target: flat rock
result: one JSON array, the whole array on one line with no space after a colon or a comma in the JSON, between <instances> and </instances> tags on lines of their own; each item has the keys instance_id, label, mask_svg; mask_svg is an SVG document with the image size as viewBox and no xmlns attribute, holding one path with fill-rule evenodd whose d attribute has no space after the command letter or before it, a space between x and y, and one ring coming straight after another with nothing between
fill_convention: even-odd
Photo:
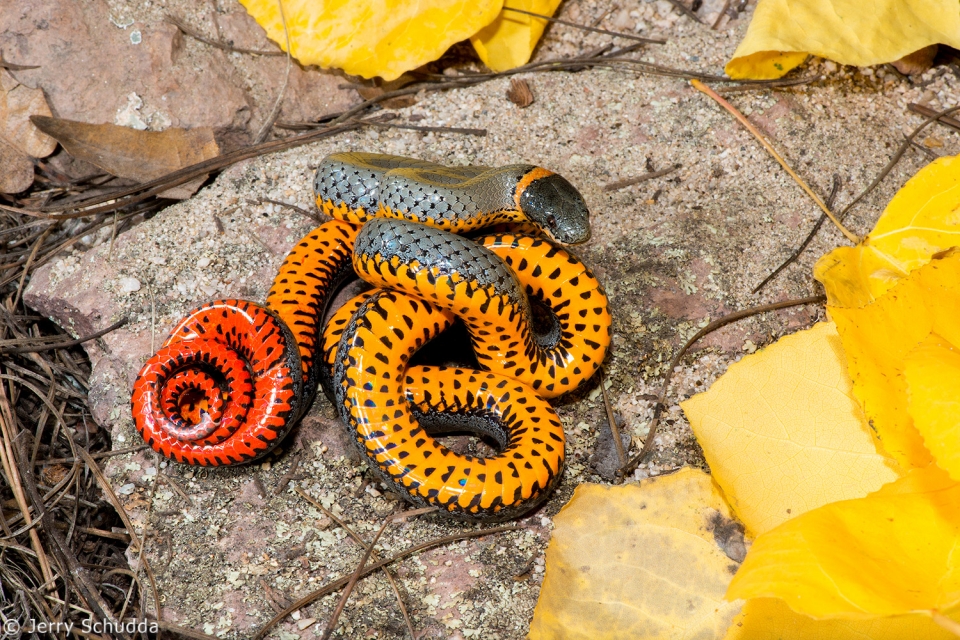
<instances>
[{"instance_id":1,"label":"flat rock","mask_svg":"<svg viewBox=\"0 0 960 640\"><path fill-rule=\"evenodd\" d=\"M253 56L227 52L183 36L177 28L163 20L165 8L159 3L108 3L104 0L65 2L54 0L20 0L0 4L0 48L9 62L40 67L12 72L23 85L43 88L55 116L93 123L110 123L159 130L172 126L187 128L209 125L222 134L232 133L237 140L258 127L272 109L281 87L287 63L284 57ZM293 63L284 97L282 119L305 120L348 107L360 100L355 91L337 88L345 81L337 75L314 68L304 69ZM248 48L276 50L256 24L239 5L231 4L231 12L219 16L226 36L212 30L206 33ZM196 9L186 19L204 31L218 14L205 14Z\"/></svg>"},{"instance_id":2,"label":"flat rock","mask_svg":"<svg viewBox=\"0 0 960 640\"><path fill-rule=\"evenodd\" d=\"M368 129L232 167L205 189L118 237L111 253L108 239L89 251L64 254L35 272L24 301L77 335L96 331L127 315L131 323L86 346L93 365L89 405L96 421L111 432L115 449L141 444L129 414L130 388L141 365L185 311L211 299L232 296L262 301L286 252L314 223L293 209L258 202L264 197L310 208L313 169L331 151L362 150L414 156L448 164L532 162L559 171L580 188L593 213L593 238L576 250L607 287L614 316L614 348L604 374L632 456L642 442L668 361L685 339L723 313L775 300L804 297L817 290L809 271L817 257L844 240L827 225L799 261L757 296L751 289L798 246L821 213L788 176L729 115L681 80L594 69L576 74L541 74L529 77L538 99L522 111L505 98L506 78L455 92L426 94L415 106L398 111L398 122L488 129L485 137ZM274 614L274 610L353 570L362 552L343 530L293 490L301 488L369 540L385 516L401 507L382 486L371 482L323 396L277 454L263 463L228 469L193 469L163 461L150 451L115 456L105 466L112 484L131 488L121 497L136 526L151 529L147 557L156 575L164 619L228 638L247 638ZM600 481L589 464L607 417L595 382L555 404L567 432L567 466L560 488L541 509L520 521L518 531L446 545L393 565L416 631L426 638L524 638L542 581L542 557L554 515L582 481ZM956 96L958 80L933 68L916 87L880 70L872 76L836 67L823 82L807 87L730 96L823 196L834 172L842 176L841 206L871 182L919 118L906 112L906 102L919 100L923 91ZM709 385L731 361L823 316L817 308L797 308L732 324L702 342L674 375L651 461L638 468L635 479L703 461L677 403ZM669 30L671 44L642 53L657 62L718 72L743 33L743 24L718 32L673 15L666 2L659 13L643 19ZM344 612L338 636L396 638L408 636L388 582L380 575L361 580ZM383 557L428 539L477 528L429 516L388 528L377 550ZM897 188L930 159L909 151L885 182L852 212L849 223L864 232ZM334 593L285 620L270 637L318 637L339 596ZM600 46L602 38L578 34L553 38L538 55L546 57ZM603 185L646 173L648 157L656 170L679 162L683 168L666 178L607 193ZM826 73L829 67L813 61L804 74ZM30 61L4 46L9 60ZM128 33L110 25L106 33L127 38ZM958 152L951 136L947 152Z\"/></svg>"}]
</instances>

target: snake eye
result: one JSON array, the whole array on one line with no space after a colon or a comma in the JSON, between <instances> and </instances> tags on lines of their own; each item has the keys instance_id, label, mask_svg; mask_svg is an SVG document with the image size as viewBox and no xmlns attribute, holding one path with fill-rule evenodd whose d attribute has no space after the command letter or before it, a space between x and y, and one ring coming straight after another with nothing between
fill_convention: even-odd
<instances>
[{"instance_id":1,"label":"snake eye","mask_svg":"<svg viewBox=\"0 0 960 640\"><path fill-rule=\"evenodd\" d=\"M555 216L551 214L547 218L547 223L551 228L555 228L557 222Z\"/></svg>"}]
</instances>

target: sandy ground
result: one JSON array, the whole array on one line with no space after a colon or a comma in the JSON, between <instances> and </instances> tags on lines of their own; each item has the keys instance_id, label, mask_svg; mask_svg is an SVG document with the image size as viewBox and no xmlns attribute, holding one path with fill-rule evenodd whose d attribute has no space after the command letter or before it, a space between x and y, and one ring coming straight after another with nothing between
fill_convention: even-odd
<instances>
[{"instance_id":1,"label":"sandy ground","mask_svg":"<svg viewBox=\"0 0 960 640\"><path fill-rule=\"evenodd\" d=\"M27 301L76 331L102 327L129 312L134 322L89 348L95 367L91 395L96 419L111 429L117 449L140 443L128 408L130 384L144 358L186 310L209 299L234 296L262 300L287 249L312 226L301 213L259 200L267 197L310 208L312 171L327 152L357 150L407 155L449 164L536 163L563 174L582 191L592 211L593 238L577 251L606 286L614 316L614 345L606 367L610 397L636 453L643 441L665 368L678 346L709 321L736 309L817 293L811 264L844 238L827 224L802 258L756 296L750 291L804 239L820 212L791 179L732 118L682 80L600 70L527 76L537 101L521 110L504 98L509 81L499 80L465 90L421 95L415 105L397 111L397 122L487 129L486 137L370 129L234 166L192 199L176 205L120 237L109 256L107 244L59 260L35 276ZM161 462L151 453L121 456L110 461L109 475L139 526L148 520L152 538L147 555L157 576L164 618L228 638L247 638L273 614L276 600L292 600L353 569L362 552L337 525L293 492L295 486L316 497L368 539L398 503L382 486L365 483L365 465L354 457L327 401L320 395L308 417L278 455L261 465L206 471ZM606 420L597 382L555 403L568 435L566 473L556 494L514 532L454 544L421 554L393 566L419 637L518 639L526 634L544 574L543 555L555 515L580 483L602 481L591 465ZM906 103L921 101L935 109L952 102L960 82L945 66L908 81L882 68L861 71L812 60L800 73L825 75L822 81L800 88L730 96L825 199L835 173L844 181L837 201L841 207L870 183L920 117L906 112ZM822 308L803 307L738 322L707 337L676 372L652 459L636 471L635 479L705 462L677 403L708 386L734 360L823 317ZM745 30L745 19L714 32L674 13L669 4L632 1L608 15L605 26L667 36L669 45L648 48L639 55L659 63L719 73ZM388 582L380 574L361 581L345 610L335 638L401 638L408 635ZM864 234L897 188L931 157L912 149L878 190L852 211L850 228ZM378 551L383 557L430 538L477 527L430 517L387 529ZM273 638L317 638L339 595L335 593L302 610L271 633ZM564 29L554 31L536 56L543 58L593 49L608 39ZM603 191L604 184L646 173L649 162L654 169L683 165L670 176L613 192ZM565 6L563 17L590 23L608 7L583 1ZM924 145L934 154L957 152L956 135L937 128ZM295 457L300 460L297 475L277 494ZM172 479L153 488L158 473Z\"/></svg>"}]
</instances>

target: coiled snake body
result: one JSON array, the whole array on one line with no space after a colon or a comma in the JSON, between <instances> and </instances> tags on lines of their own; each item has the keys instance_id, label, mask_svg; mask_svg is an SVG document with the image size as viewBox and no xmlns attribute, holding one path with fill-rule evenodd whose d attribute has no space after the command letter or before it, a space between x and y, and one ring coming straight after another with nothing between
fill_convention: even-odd
<instances>
[{"instance_id":1,"label":"coiled snake body","mask_svg":"<svg viewBox=\"0 0 960 640\"><path fill-rule=\"evenodd\" d=\"M143 368L133 391L133 411L138 428L152 448L181 462L203 465L235 464L260 458L276 445L307 409L319 383L323 384L374 471L414 504L438 506L449 515L465 519L514 517L538 504L556 484L563 466L564 434L557 415L545 400L576 388L598 369L610 343L610 318L606 297L599 282L577 258L549 239L512 232L493 233L471 240L451 232L470 232L499 223L534 223L562 243L582 242L589 237L588 212L578 192L562 177L531 165L451 168L397 156L347 153L328 156L318 169L315 185L318 206L335 218L309 233L288 255L263 307L239 300L215 301L190 313ZM464 368L408 365L412 354L460 318L465 325L482 371ZM496 441L501 451L490 458L454 453L427 434L450 430L481 432ZM376 287L347 302L321 327L326 307L341 282L354 273ZM529 295L553 311L552 326L543 334L535 333Z\"/></svg>"}]
</instances>

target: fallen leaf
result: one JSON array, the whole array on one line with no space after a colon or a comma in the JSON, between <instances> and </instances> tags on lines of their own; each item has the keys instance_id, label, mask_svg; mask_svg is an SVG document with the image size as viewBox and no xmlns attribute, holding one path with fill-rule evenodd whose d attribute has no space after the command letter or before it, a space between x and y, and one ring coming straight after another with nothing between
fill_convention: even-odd
<instances>
[{"instance_id":1,"label":"fallen leaf","mask_svg":"<svg viewBox=\"0 0 960 640\"><path fill-rule=\"evenodd\" d=\"M499 72L514 68L527 63L547 24L547 20L503 9L494 21L477 32L470 40L479 57L491 70ZM562 0L505 0L503 6L548 16L552 16Z\"/></svg>"},{"instance_id":2,"label":"fallen leaf","mask_svg":"<svg viewBox=\"0 0 960 640\"><path fill-rule=\"evenodd\" d=\"M932 44L941 43L960 49L960 12L956 3L937 0L760 0L744 38L725 70L730 77L737 79L772 79L781 77L804 61L809 53L848 65L867 66L892 62Z\"/></svg>"},{"instance_id":3,"label":"fallen leaf","mask_svg":"<svg viewBox=\"0 0 960 640\"><path fill-rule=\"evenodd\" d=\"M334 67L365 78L379 76L388 81L395 79L405 72L437 59L454 43L467 39L496 18L504 0L426 0L422 2L411 2L404 0L330 0L318 3L311 0L284 0L283 7L290 39L291 54L303 65L316 65L326 68ZM269 38L286 51L286 38L277 0L240 0L244 7L266 31Z\"/></svg>"},{"instance_id":4,"label":"fallen leaf","mask_svg":"<svg viewBox=\"0 0 960 640\"><path fill-rule=\"evenodd\" d=\"M847 620L841 619L817 620L793 611L782 601L774 598L758 598L747 601L731 625L723 640L796 640L906 640L911 639L934 640L956 640L956 636L940 627L927 616L916 614L866 620Z\"/></svg>"},{"instance_id":5,"label":"fallen leaf","mask_svg":"<svg viewBox=\"0 0 960 640\"><path fill-rule=\"evenodd\" d=\"M525 108L531 105L534 101L534 97L529 84L526 80L516 78L512 78L510 85L506 93L506 97L520 108Z\"/></svg>"},{"instance_id":6,"label":"fallen leaf","mask_svg":"<svg viewBox=\"0 0 960 640\"><path fill-rule=\"evenodd\" d=\"M34 167L32 158L42 158L51 154L56 147L56 141L37 129L30 121L30 115L50 115L51 112L41 89L33 89L21 84L5 70L0 69L0 166L4 167L0 173L0 193L16 193L26 190L34 181Z\"/></svg>"},{"instance_id":7,"label":"fallen leaf","mask_svg":"<svg viewBox=\"0 0 960 640\"><path fill-rule=\"evenodd\" d=\"M92 124L47 117L37 116L31 119L36 126L54 138L74 157L95 165L112 175L141 182L146 182L219 155L219 148L210 127L200 127L188 130L173 128L158 132L138 130L112 124ZM161 193L161 197L184 199L193 194L206 178L200 178Z\"/></svg>"},{"instance_id":8,"label":"fallen leaf","mask_svg":"<svg viewBox=\"0 0 960 640\"><path fill-rule=\"evenodd\" d=\"M779 598L795 611L815 618L864 619L920 613L954 616L960 604L960 527L960 485L936 466L910 470L906 475L863 498L832 503L796 517L757 538L727 592L728 599Z\"/></svg>"},{"instance_id":9,"label":"fallen leaf","mask_svg":"<svg viewBox=\"0 0 960 640\"><path fill-rule=\"evenodd\" d=\"M960 244L960 159L956 156L939 158L923 168L900 189L890 202L869 235L856 247L840 247L821 258L815 266L814 275L824 285L830 306L861 307L877 299L909 273L927 263L934 254Z\"/></svg>"},{"instance_id":10,"label":"fallen leaf","mask_svg":"<svg viewBox=\"0 0 960 640\"><path fill-rule=\"evenodd\" d=\"M685 401L681 405L702 448L711 471L737 515L752 535L761 534L802 513L837 500L861 497L898 477L898 467L891 459L878 453L867 422L852 392L840 340L834 324L822 322L810 329L781 338L778 342L734 364L708 390Z\"/></svg>"},{"instance_id":11,"label":"fallen leaf","mask_svg":"<svg viewBox=\"0 0 960 640\"><path fill-rule=\"evenodd\" d=\"M960 481L960 353L954 345L932 333L927 339L907 355L904 362L904 376L906 381L909 413L917 430L921 435L927 448L939 466L955 480Z\"/></svg>"},{"instance_id":12,"label":"fallen leaf","mask_svg":"<svg viewBox=\"0 0 960 640\"><path fill-rule=\"evenodd\" d=\"M722 596L737 566L718 546L716 531L731 523L729 509L708 474L688 467L674 474L621 486L581 484L570 501L554 519L555 527L546 555L546 573L529 634L531 640L561 639L643 638L647 640L720 637L739 608L739 604L724 602Z\"/></svg>"},{"instance_id":13,"label":"fallen leaf","mask_svg":"<svg viewBox=\"0 0 960 640\"><path fill-rule=\"evenodd\" d=\"M960 346L960 328L956 314L960 314L960 259L949 250L960 242L960 159L946 156L927 165L905 184L890 202L871 233L858 246L838 248L820 259L815 267L815 277L822 282L827 293L829 316L837 323L855 392L885 451L905 468L926 466L933 459L910 414L904 369L906 357L933 333ZM946 435L943 424L928 413L924 414L926 434L933 446L950 446L939 438Z\"/></svg>"},{"instance_id":14,"label":"fallen leaf","mask_svg":"<svg viewBox=\"0 0 960 640\"><path fill-rule=\"evenodd\" d=\"M902 74L907 75L919 75L925 72L931 68L939 50L939 45L930 45L905 56L902 58L891 63L894 68Z\"/></svg>"},{"instance_id":15,"label":"fallen leaf","mask_svg":"<svg viewBox=\"0 0 960 640\"><path fill-rule=\"evenodd\" d=\"M935 334L955 345L960 345L960 251L951 250L937 255L934 260L914 271L875 301L861 308L828 306L829 315L837 324L848 363L848 370L854 381L854 391L886 451L898 460L904 468L926 466L932 459L921 433L917 429L909 408L905 372L906 359L920 344ZM933 416L925 414L928 428Z\"/></svg>"}]
</instances>

